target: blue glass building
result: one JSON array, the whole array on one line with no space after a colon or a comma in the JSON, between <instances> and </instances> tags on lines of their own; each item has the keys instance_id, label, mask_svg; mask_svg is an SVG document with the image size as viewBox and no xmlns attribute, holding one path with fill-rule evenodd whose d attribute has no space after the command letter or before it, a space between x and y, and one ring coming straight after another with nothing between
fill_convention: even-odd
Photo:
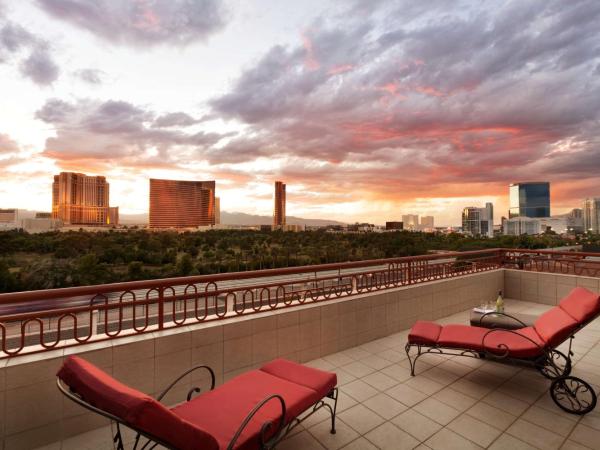
<instances>
[{"instance_id":1,"label":"blue glass building","mask_svg":"<svg viewBox=\"0 0 600 450\"><path fill-rule=\"evenodd\" d=\"M525 183L518 183L510 184L509 189L509 218L518 217L528 217L533 218L550 217L550 182L527 182Z\"/></svg>"}]
</instances>

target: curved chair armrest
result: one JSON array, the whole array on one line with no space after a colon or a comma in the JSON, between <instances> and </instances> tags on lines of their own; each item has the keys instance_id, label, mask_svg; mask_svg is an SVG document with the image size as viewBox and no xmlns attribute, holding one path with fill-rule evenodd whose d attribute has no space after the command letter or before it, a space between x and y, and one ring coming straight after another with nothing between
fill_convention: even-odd
<instances>
[{"instance_id":1,"label":"curved chair armrest","mask_svg":"<svg viewBox=\"0 0 600 450\"><path fill-rule=\"evenodd\" d=\"M56 382L58 389L68 398L83 407L91 411L101 415L107 418L116 422L122 422L122 419L101 409L94 406L86 401L82 398L76 393L70 389L70 387L59 378L57 376Z\"/></svg>"},{"instance_id":2,"label":"curved chair armrest","mask_svg":"<svg viewBox=\"0 0 600 450\"><path fill-rule=\"evenodd\" d=\"M211 386L210 390L213 390L215 386L215 375L213 370L208 366L204 365L200 365L194 367L187 371L182 374L171 383L166 389L161 392L157 398L158 401L161 401L162 399L179 381L192 372L199 369L206 369L209 373L211 377ZM187 398L188 402L191 398L192 394L195 392L200 392L200 389L197 387L193 387L188 393Z\"/></svg>"},{"instance_id":3,"label":"curved chair armrest","mask_svg":"<svg viewBox=\"0 0 600 450\"><path fill-rule=\"evenodd\" d=\"M482 345L483 351L492 356L498 358L504 358L508 356L510 352L508 345L501 343L497 345L497 349L503 350L504 353L498 354L493 353L486 349L485 343L485 339L491 334L495 332L501 332L514 334L534 344L541 352L545 352L545 348L541 346L536 342L527 336L518 332L517 330L510 330L497 328L493 328L486 332L482 338Z\"/></svg>"},{"instance_id":4,"label":"curved chair armrest","mask_svg":"<svg viewBox=\"0 0 600 450\"><path fill-rule=\"evenodd\" d=\"M519 319L511 315L501 312L489 312L482 314L482 315L479 319L479 325L482 325L485 317L494 315L495 316L503 316L513 320L518 323L524 328L528 326L529 326Z\"/></svg>"},{"instance_id":5,"label":"curved chair armrest","mask_svg":"<svg viewBox=\"0 0 600 450\"><path fill-rule=\"evenodd\" d=\"M247 425L261 408L270 401L274 399L278 400L281 406L282 414L275 433L275 437L283 429L286 419L286 407L284 399L279 394L274 394L264 399L256 405L246 417L231 440L226 450L232 450L237 440ZM260 434L261 448L265 448L266 440L266 435L271 429L274 423L270 422L267 422L262 425Z\"/></svg>"}]
</instances>

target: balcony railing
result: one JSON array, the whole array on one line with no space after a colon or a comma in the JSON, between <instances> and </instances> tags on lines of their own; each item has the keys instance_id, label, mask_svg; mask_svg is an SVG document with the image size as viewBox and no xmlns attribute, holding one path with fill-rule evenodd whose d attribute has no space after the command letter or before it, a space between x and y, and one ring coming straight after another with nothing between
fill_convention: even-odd
<instances>
[{"instance_id":1,"label":"balcony railing","mask_svg":"<svg viewBox=\"0 0 600 450\"><path fill-rule=\"evenodd\" d=\"M506 249L501 249L503 265L506 267L532 271L592 277L600 277L600 253L565 252L546 250Z\"/></svg>"},{"instance_id":2,"label":"balcony railing","mask_svg":"<svg viewBox=\"0 0 600 450\"><path fill-rule=\"evenodd\" d=\"M436 280L446 279L506 267L529 270L590 276L600 276L600 262L584 259L592 254L535 250L492 249L486 250L310 266L131 282L48 290L0 294L0 359L20 354L39 352L177 327L303 305Z\"/></svg>"}]
</instances>

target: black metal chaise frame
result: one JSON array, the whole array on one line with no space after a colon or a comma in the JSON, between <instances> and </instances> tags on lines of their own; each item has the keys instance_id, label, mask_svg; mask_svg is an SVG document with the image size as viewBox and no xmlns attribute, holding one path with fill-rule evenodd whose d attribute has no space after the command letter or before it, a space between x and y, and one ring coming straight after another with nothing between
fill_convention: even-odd
<instances>
[{"instance_id":1,"label":"black metal chaise frame","mask_svg":"<svg viewBox=\"0 0 600 450\"><path fill-rule=\"evenodd\" d=\"M264 450L273 450L294 429L309 417L324 407L329 411L331 418L331 433L336 434L335 420L337 410L338 388L334 387L326 396L315 403L300 416L296 417L286 424L286 407L285 400L279 395L275 394L267 397L257 404L247 415L227 446L227 450L233 450L240 435L256 414L269 402L276 401L280 404L282 413L276 424L270 421L264 423L261 427L259 449ZM107 418L116 423L116 429L113 439L117 450L125 450L125 443L121 429L122 425L135 431L136 435L132 450L150 450L159 445L169 449L176 450L172 445L149 433L140 430L123 419L94 406L69 389L67 385L57 377L57 387L66 397L85 408ZM171 389L180 381L192 372L202 369L206 370L210 376L210 391L215 388L215 373L209 366L199 365L188 370L178 377L157 396L156 400L160 402ZM190 401L194 395L201 392L200 387L193 387L187 392L186 401ZM333 400L332 404L326 402L325 398Z\"/></svg>"},{"instance_id":2,"label":"black metal chaise frame","mask_svg":"<svg viewBox=\"0 0 600 450\"><path fill-rule=\"evenodd\" d=\"M405 349L410 365L411 375L415 377L415 367L417 359L426 354L437 354L468 357L480 359L488 359L505 363L522 365L537 369L545 377L551 380L550 394L555 404L565 411L573 414L582 415L586 414L593 410L597 403L597 396L593 387L587 382L575 376L571 376L573 351L572 344L575 334L596 318L596 316L579 325L564 339L553 347L541 346L524 334L519 333L519 329L513 330L498 328L491 328L483 335L481 345L482 351L476 349L412 343L407 343ZM530 358L518 358L510 356L510 350L507 344L497 344L497 351L490 351L485 344L486 338L493 333L501 332L517 335L535 345L539 350L539 354ZM481 316L479 324L483 326L485 318L494 315L501 315L516 321L524 327L528 326L515 317L505 313L491 312ZM566 354L557 349L560 345L568 341L568 350ZM413 347L417 347L417 354L412 358L410 352Z\"/></svg>"}]
</instances>

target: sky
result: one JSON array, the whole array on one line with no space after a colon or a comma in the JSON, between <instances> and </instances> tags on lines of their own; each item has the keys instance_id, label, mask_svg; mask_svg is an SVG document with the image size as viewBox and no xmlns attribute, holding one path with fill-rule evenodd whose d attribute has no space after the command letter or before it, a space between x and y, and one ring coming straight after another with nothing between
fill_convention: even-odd
<instances>
[{"instance_id":1,"label":"sky","mask_svg":"<svg viewBox=\"0 0 600 450\"><path fill-rule=\"evenodd\" d=\"M581 206L582 198L600 195L600 2L594 0L432 1L325 0L281 1L247 0L0 0L0 206L50 211L52 175L64 170L106 176L111 186L111 205L120 207L121 214L144 213L148 210L149 178L216 180L222 210L271 215L274 180L287 183L287 214L300 217L381 223L411 213L436 216L436 225L459 225L461 208L494 202L496 222L508 209L508 183L526 181L550 181L553 215Z\"/></svg>"}]
</instances>

